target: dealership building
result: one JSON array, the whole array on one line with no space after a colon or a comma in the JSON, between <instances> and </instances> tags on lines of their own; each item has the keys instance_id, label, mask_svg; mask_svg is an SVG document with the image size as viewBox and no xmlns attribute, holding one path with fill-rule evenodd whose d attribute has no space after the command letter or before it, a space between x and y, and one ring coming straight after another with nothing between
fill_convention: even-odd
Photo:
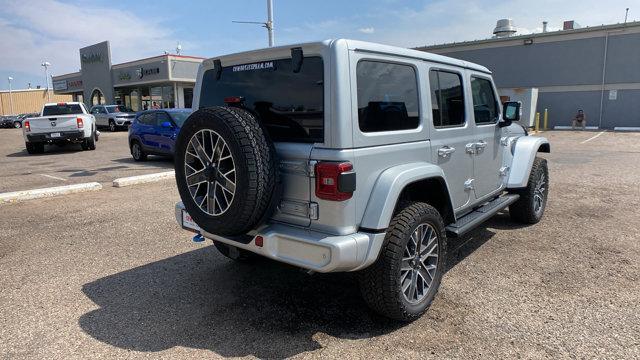
<instances>
[{"instance_id":1,"label":"dealership building","mask_svg":"<svg viewBox=\"0 0 640 360\"><path fill-rule=\"evenodd\" d=\"M494 31L495 37L489 39L420 47L415 49L453 57L483 65L492 70L497 87L502 95L520 92L537 93L537 105L533 105L536 111L542 113L547 109L549 116L549 126L569 126L578 109L583 109L587 117L587 125L603 129L640 128L640 22L636 22L581 28L573 21L565 21L562 31L546 31L546 22L542 33L518 35L509 20L500 20Z\"/></svg>"},{"instance_id":2,"label":"dealership building","mask_svg":"<svg viewBox=\"0 0 640 360\"><path fill-rule=\"evenodd\" d=\"M188 108L192 106L193 93L198 67L204 59L198 57L168 54L117 64L111 64L111 52L109 42L105 41L79 50L81 68L79 72L53 76L53 89L56 94L70 94L74 100L83 102L88 106L99 104L121 104L138 111L151 108L155 105L162 108Z\"/></svg>"}]
</instances>

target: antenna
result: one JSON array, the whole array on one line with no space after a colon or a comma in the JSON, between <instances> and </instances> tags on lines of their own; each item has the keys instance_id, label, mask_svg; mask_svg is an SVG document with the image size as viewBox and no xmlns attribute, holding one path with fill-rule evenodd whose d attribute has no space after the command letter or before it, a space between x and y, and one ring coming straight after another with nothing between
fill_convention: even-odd
<instances>
[{"instance_id":1,"label":"antenna","mask_svg":"<svg viewBox=\"0 0 640 360\"><path fill-rule=\"evenodd\" d=\"M249 24L254 24L261 25L267 29L268 35L269 47L273 47L274 45L273 11L273 0L267 0L267 22L243 21L232 21L232 23Z\"/></svg>"}]
</instances>

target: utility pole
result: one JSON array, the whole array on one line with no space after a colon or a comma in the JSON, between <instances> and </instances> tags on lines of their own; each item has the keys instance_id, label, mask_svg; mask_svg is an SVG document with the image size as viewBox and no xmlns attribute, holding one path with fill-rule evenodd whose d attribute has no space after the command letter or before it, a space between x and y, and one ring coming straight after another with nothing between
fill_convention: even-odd
<instances>
[{"instance_id":1,"label":"utility pole","mask_svg":"<svg viewBox=\"0 0 640 360\"><path fill-rule=\"evenodd\" d=\"M624 20L624 24L628 23L627 22L628 15L629 9L630 8L626 8L625 18Z\"/></svg>"},{"instance_id":2,"label":"utility pole","mask_svg":"<svg viewBox=\"0 0 640 360\"><path fill-rule=\"evenodd\" d=\"M40 65L44 67L45 71L45 75L46 87L48 101L50 104L51 100L49 86L49 82L48 67L52 65L49 62L45 61Z\"/></svg>"},{"instance_id":3,"label":"utility pole","mask_svg":"<svg viewBox=\"0 0 640 360\"><path fill-rule=\"evenodd\" d=\"M267 22L265 25L266 29L267 27L268 33L269 47L273 47L274 45L274 39L273 18L273 0L267 0L267 6L268 18Z\"/></svg>"},{"instance_id":4,"label":"utility pole","mask_svg":"<svg viewBox=\"0 0 640 360\"><path fill-rule=\"evenodd\" d=\"M12 81L13 79L10 75L8 78L9 88L10 106L11 115L15 114L14 113L13 103L12 96Z\"/></svg>"},{"instance_id":5,"label":"utility pole","mask_svg":"<svg viewBox=\"0 0 640 360\"><path fill-rule=\"evenodd\" d=\"M273 47L275 45L274 36L274 32L273 9L273 0L267 0L267 22L243 21L232 21L233 23L250 24L257 24L262 26L266 28L268 32L268 39L269 47Z\"/></svg>"}]
</instances>

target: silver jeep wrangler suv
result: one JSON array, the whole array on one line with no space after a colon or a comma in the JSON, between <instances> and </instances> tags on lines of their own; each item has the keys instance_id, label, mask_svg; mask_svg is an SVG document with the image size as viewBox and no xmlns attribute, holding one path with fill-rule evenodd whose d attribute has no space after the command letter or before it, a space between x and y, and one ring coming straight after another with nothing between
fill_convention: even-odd
<instances>
[{"instance_id":1,"label":"silver jeep wrangler suv","mask_svg":"<svg viewBox=\"0 0 640 360\"><path fill-rule=\"evenodd\" d=\"M447 237L463 235L508 206L512 220L530 224L539 222L543 214L548 196L547 162L536 154L551 151L547 139L531 136L518 124L520 105L516 103L501 104L489 70L481 66L433 54L401 48L343 39L258 50L208 59L201 64L194 93L194 113L187 119L177 139L175 165L177 186L182 200L174 210L179 225L198 233L193 240L211 239L222 253L235 260L248 260L253 253L316 272L358 272L362 295L371 308L386 317L407 321L419 317L433 300L446 267Z\"/></svg>"}]
</instances>

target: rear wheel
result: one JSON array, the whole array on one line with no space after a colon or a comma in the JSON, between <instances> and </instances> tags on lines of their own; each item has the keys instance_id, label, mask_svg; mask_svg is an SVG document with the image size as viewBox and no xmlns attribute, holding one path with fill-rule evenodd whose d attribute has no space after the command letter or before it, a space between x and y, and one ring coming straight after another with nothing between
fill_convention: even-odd
<instances>
[{"instance_id":1,"label":"rear wheel","mask_svg":"<svg viewBox=\"0 0 640 360\"><path fill-rule=\"evenodd\" d=\"M360 286L363 297L370 307L383 316L402 321L410 321L416 319L429 307L437 292L445 267L447 240L443 220L438 211L429 204L418 202L404 204L402 208L394 217L387 231L383 247L376 262L360 273Z\"/></svg>"},{"instance_id":2,"label":"rear wheel","mask_svg":"<svg viewBox=\"0 0 640 360\"><path fill-rule=\"evenodd\" d=\"M140 143L136 140L133 140L131 144L131 152L132 156L135 161L144 161L147 159L147 155L144 151Z\"/></svg>"},{"instance_id":3,"label":"rear wheel","mask_svg":"<svg viewBox=\"0 0 640 360\"><path fill-rule=\"evenodd\" d=\"M29 154L40 154L44 152L44 143L25 142L25 146L26 144L26 149Z\"/></svg>"},{"instance_id":4,"label":"rear wheel","mask_svg":"<svg viewBox=\"0 0 640 360\"><path fill-rule=\"evenodd\" d=\"M14 128L20 128L22 127L22 123L18 121L17 121L13 123Z\"/></svg>"},{"instance_id":5,"label":"rear wheel","mask_svg":"<svg viewBox=\"0 0 640 360\"><path fill-rule=\"evenodd\" d=\"M220 253L226 257L235 261L242 262L247 262L255 259L256 257L254 254L248 251L229 245L220 242L214 241L214 245Z\"/></svg>"},{"instance_id":6,"label":"rear wheel","mask_svg":"<svg viewBox=\"0 0 640 360\"><path fill-rule=\"evenodd\" d=\"M89 138L85 138L82 143L81 145L83 150L95 150L96 148L96 134L94 130Z\"/></svg>"}]
</instances>

